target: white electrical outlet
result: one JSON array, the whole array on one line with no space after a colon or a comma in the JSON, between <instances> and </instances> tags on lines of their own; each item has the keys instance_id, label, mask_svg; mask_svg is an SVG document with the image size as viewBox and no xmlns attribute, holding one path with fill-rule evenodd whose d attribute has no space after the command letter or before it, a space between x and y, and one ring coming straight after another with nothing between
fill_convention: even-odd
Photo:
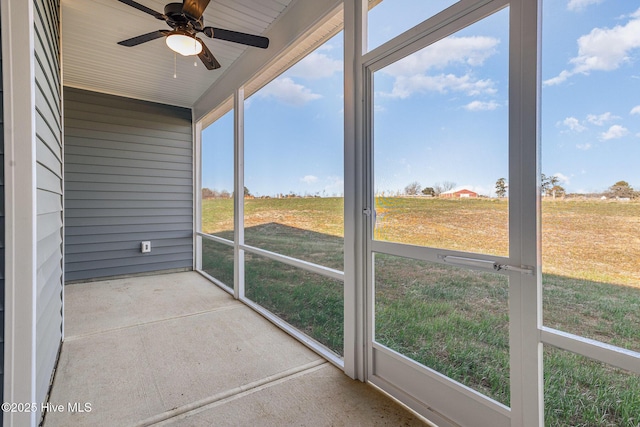
<instances>
[{"instance_id":1,"label":"white electrical outlet","mask_svg":"<svg viewBox=\"0 0 640 427\"><path fill-rule=\"evenodd\" d=\"M150 253L151 251L151 242L149 241L142 241L141 244L141 252L144 253Z\"/></svg>"}]
</instances>

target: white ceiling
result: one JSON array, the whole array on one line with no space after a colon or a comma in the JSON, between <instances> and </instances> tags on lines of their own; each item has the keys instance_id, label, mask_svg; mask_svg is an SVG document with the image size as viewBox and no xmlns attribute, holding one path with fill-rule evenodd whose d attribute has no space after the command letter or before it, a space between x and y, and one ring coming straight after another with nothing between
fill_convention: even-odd
<instances>
[{"instance_id":1,"label":"white ceiling","mask_svg":"<svg viewBox=\"0 0 640 427\"><path fill-rule=\"evenodd\" d=\"M156 30L169 28L166 23L116 0L62 0L62 50L64 85L89 90L179 106L190 107L238 60L245 51L258 49L233 43L210 39L202 33L201 37L223 67L209 72L196 57L176 56L165 44L162 38L134 47L125 47L118 45L119 41ZM260 35L264 34L283 13L292 0L212 0L204 13L204 25ZM159 12L164 11L165 0L136 0L141 4ZM174 65L178 76L174 79Z\"/></svg>"}]
</instances>

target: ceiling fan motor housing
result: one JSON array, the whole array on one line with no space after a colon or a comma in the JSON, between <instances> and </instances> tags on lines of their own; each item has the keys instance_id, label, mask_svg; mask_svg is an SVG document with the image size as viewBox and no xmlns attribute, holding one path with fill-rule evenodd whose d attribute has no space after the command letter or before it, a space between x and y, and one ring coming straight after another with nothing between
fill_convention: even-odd
<instances>
[{"instance_id":1,"label":"ceiling fan motor housing","mask_svg":"<svg viewBox=\"0 0 640 427\"><path fill-rule=\"evenodd\" d=\"M204 26L204 22L202 16L200 19L196 19L184 13L183 12L183 3L168 3L164 8L164 14L167 18L166 20L169 25L174 28L186 29L189 23L197 30L201 30Z\"/></svg>"}]
</instances>

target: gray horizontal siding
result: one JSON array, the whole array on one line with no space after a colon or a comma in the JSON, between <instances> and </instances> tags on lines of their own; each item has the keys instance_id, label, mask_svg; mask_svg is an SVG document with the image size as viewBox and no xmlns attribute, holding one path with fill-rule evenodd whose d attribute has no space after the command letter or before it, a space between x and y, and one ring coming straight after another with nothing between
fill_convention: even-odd
<instances>
[{"instance_id":1,"label":"gray horizontal siding","mask_svg":"<svg viewBox=\"0 0 640 427\"><path fill-rule=\"evenodd\" d=\"M77 200L65 198L65 214L77 216L75 209L100 209L102 215L102 210L111 209L136 209L136 215L139 214L139 208L152 209L191 209L191 201L177 201L173 200L165 201L157 201L119 200L87 200L79 199Z\"/></svg>"},{"instance_id":2,"label":"gray horizontal siding","mask_svg":"<svg viewBox=\"0 0 640 427\"><path fill-rule=\"evenodd\" d=\"M65 239L66 254L81 253L83 247L91 245L97 245L109 243L126 242L129 249L135 249L138 253L140 241L148 240L149 233L145 232L138 232L136 233L125 233L105 234L97 236L90 235L83 235L67 236ZM151 246L156 247L156 242L166 240L172 240L177 241L180 239L191 238L191 235L187 236L183 230L178 231L164 231L162 234L163 239L153 240ZM72 262L74 257L65 257L67 263ZM147 258L152 258L153 252L144 256ZM68 273L66 269L65 273L68 278ZM73 248L74 245L78 245L78 247Z\"/></svg>"},{"instance_id":3,"label":"gray horizontal siding","mask_svg":"<svg viewBox=\"0 0 640 427\"><path fill-rule=\"evenodd\" d=\"M65 278L70 281L192 267L193 189L191 112L187 109L74 89L65 87ZM140 241L151 241L152 251L149 255L140 253Z\"/></svg>"},{"instance_id":4,"label":"gray horizontal siding","mask_svg":"<svg viewBox=\"0 0 640 427\"><path fill-rule=\"evenodd\" d=\"M61 79L59 55L59 0L34 0L35 96L36 154L36 199L37 213L36 280L37 284L36 307L36 395L38 403L45 402L55 365L62 337L63 233L63 164L61 102Z\"/></svg>"},{"instance_id":5,"label":"gray horizontal siding","mask_svg":"<svg viewBox=\"0 0 640 427\"><path fill-rule=\"evenodd\" d=\"M182 180L191 180L192 178L188 172L178 170L156 169L133 169L129 167L119 166L105 166L85 164L67 164L65 166L65 174L84 174L89 173L93 175L98 182L108 182L109 179L118 179L126 177L131 177L131 179L138 179L134 177L151 178L149 179L162 178L176 179L176 182L184 183ZM69 175L73 178L75 176Z\"/></svg>"}]
</instances>

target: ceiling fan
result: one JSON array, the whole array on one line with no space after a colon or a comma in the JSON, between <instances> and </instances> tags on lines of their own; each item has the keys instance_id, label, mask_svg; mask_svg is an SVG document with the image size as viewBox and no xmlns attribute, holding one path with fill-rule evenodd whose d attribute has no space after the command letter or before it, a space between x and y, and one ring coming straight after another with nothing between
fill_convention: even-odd
<instances>
[{"instance_id":1,"label":"ceiling fan","mask_svg":"<svg viewBox=\"0 0 640 427\"><path fill-rule=\"evenodd\" d=\"M185 56L197 55L209 71L222 67L201 39L197 37L197 33L203 33L208 37L266 49L269 44L269 39L265 37L232 31L224 29L204 26L203 13L211 0L185 0L181 3L169 3L164 8L164 13L157 12L132 0L118 0L121 2L153 16L157 19L164 20L173 30L159 30L118 42L122 46L131 47L166 36L166 43L172 50Z\"/></svg>"}]
</instances>

